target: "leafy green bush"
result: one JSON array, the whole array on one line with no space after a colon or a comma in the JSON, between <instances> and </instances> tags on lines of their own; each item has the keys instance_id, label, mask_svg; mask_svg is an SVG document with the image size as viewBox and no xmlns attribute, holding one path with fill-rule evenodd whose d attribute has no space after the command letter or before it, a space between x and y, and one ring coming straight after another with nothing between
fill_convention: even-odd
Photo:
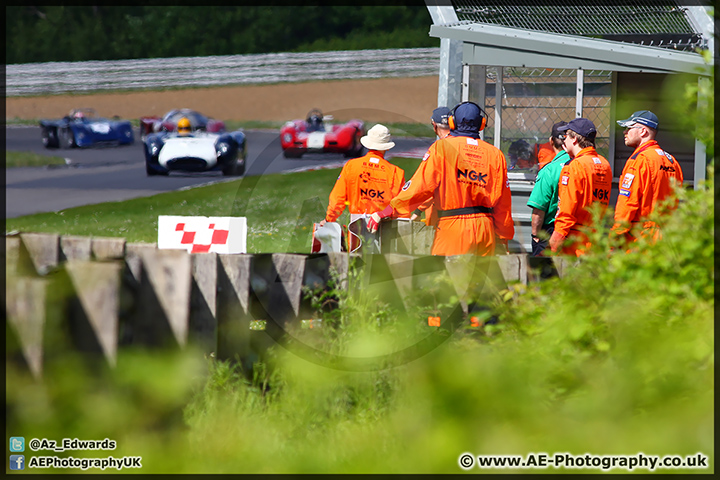
<instances>
[{"instance_id":1,"label":"leafy green bush","mask_svg":"<svg viewBox=\"0 0 720 480\"><path fill-rule=\"evenodd\" d=\"M267 394L250 380L210 380L188 410L192 423L189 434L203 456L210 458L227 442L241 447L214 463L217 472L458 472L457 459L462 452L499 455L556 452L607 454L689 455L701 452L709 456L713 471L713 390L714 379L713 308L713 186L711 181L702 190L681 192L682 206L664 225L662 242L639 245L633 253L618 252L608 256L609 242L600 251L586 257L564 277L525 287L512 284L496 308L502 323L484 332L460 330L427 355L395 368L361 372L337 370L310 362L282 349L273 352ZM371 357L398 350L418 333L398 325L419 326L419 318L396 316L393 322L384 322L387 304L379 304L362 289L343 304L343 335L333 334L331 348L352 357ZM227 364L212 366L220 372L229 372Z\"/></svg>"},{"instance_id":2,"label":"leafy green bush","mask_svg":"<svg viewBox=\"0 0 720 480\"><path fill-rule=\"evenodd\" d=\"M326 368L281 349L273 352L269 375L251 382L239 376L233 381L212 379L187 410L191 442L200 456L210 458L227 443L240 447L214 462L215 471L270 472L458 472L457 455L466 451L481 454L524 454L537 451L606 454L708 454L712 458L713 379L714 367L712 324L714 274L709 260L713 257L712 186L684 194L681 210L664 225L663 240L655 245L640 245L636 253L588 256L562 280L552 280L530 287L497 307L502 319L500 333L470 334L461 330L425 357L392 369L351 372ZM412 329L397 328L397 324L418 325L418 318L395 317L396 322L385 322L387 307L360 290L354 299L345 299L346 329L343 336L334 335L333 351L354 357L369 357L395 351L417 332ZM232 370L222 363L212 366L222 373ZM687 236L687 225L697 226L692 237Z\"/></svg>"}]
</instances>

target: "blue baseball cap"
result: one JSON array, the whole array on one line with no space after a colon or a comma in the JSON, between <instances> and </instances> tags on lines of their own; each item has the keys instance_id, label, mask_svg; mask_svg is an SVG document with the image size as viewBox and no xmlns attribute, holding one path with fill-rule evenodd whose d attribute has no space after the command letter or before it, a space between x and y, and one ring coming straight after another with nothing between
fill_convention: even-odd
<instances>
[{"instance_id":1,"label":"blue baseball cap","mask_svg":"<svg viewBox=\"0 0 720 480\"><path fill-rule=\"evenodd\" d=\"M559 127L556 129L560 132L571 130L584 137L590 139L594 139L597 132L596 128L592 121L585 118L575 118L565 125Z\"/></svg>"},{"instance_id":2,"label":"blue baseball cap","mask_svg":"<svg viewBox=\"0 0 720 480\"><path fill-rule=\"evenodd\" d=\"M558 139L561 133L560 128L568 124L564 121L561 121L554 124L551 131L551 136Z\"/></svg>"},{"instance_id":3,"label":"blue baseball cap","mask_svg":"<svg viewBox=\"0 0 720 480\"><path fill-rule=\"evenodd\" d=\"M485 116L484 112L479 105L472 102L464 102L457 105L452 112L454 119L454 130L451 130L450 135L455 136L465 136L478 139L481 125Z\"/></svg>"},{"instance_id":4,"label":"blue baseball cap","mask_svg":"<svg viewBox=\"0 0 720 480\"><path fill-rule=\"evenodd\" d=\"M618 125L625 127L630 127L637 123L641 124L654 129L658 129L659 123L657 116L652 112L648 110L641 110L633 113L628 119L624 120L617 121Z\"/></svg>"},{"instance_id":5,"label":"blue baseball cap","mask_svg":"<svg viewBox=\"0 0 720 480\"><path fill-rule=\"evenodd\" d=\"M439 107L435 109L434 108L431 118L432 121L436 124L444 126L448 126L448 116L451 112L448 107Z\"/></svg>"}]
</instances>

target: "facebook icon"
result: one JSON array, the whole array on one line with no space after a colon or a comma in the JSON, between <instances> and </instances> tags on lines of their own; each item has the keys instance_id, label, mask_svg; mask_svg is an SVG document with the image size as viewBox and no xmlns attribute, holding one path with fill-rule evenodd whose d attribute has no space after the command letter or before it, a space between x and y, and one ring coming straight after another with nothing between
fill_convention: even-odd
<instances>
[{"instance_id":1,"label":"facebook icon","mask_svg":"<svg viewBox=\"0 0 720 480\"><path fill-rule=\"evenodd\" d=\"M11 455L10 458L10 470L24 470L24 455Z\"/></svg>"}]
</instances>

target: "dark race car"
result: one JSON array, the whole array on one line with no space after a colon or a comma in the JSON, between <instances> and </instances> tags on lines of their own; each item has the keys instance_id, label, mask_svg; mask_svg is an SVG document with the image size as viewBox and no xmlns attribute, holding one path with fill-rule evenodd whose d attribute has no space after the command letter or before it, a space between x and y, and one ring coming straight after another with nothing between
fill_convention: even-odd
<instances>
[{"instance_id":1,"label":"dark race car","mask_svg":"<svg viewBox=\"0 0 720 480\"><path fill-rule=\"evenodd\" d=\"M206 116L194 110L185 108L171 110L162 117L154 116L140 117L140 126L141 138L144 140L150 134L162 132L171 132L176 131L178 121L182 118L186 118L190 121L193 131L204 131L212 133L220 133L226 131L225 123Z\"/></svg>"},{"instance_id":2,"label":"dark race car","mask_svg":"<svg viewBox=\"0 0 720 480\"><path fill-rule=\"evenodd\" d=\"M246 138L243 131L213 133L201 130L192 130L186 119L180 119L175 132L164 131L147 135L144 141L144 150L146 161L146 172L148 176L159 175L168 175L170 171L198 172L213 171L220 171L225 175L244 175L246 166Z\"/></svg>"},{"instance_id":3,"label":"dark race car","mask_svg":"<svg viewBox=\"0 0 720 480\"><path fill-rule=\"evenodd\" d=\"M289 121L281 128L280 137L283 153L286 158L299 158L306 153L341 153L348 157L357 157L362 155L363 147L360 142L360 138L366 134L363 121L357 120L351 120L343 124L332 124L333 116L323 115L319 109L313 109L308 114L306 119Z\"/></svg>"},{"instance_id":4,"label":"dark race car","mask_svg":"<svg viewBox=\"0 0 720 480\"><path fill-rule=\"evenodd\" d=\"M40 120L41 133L43 145L47 148L65 148L133 144L134 138L131 123L126 120L120 120L117 116L110 120L97 116L95 110L90 108L72 109L67 116L57 120Z\"/></svg>"}]
</instances>

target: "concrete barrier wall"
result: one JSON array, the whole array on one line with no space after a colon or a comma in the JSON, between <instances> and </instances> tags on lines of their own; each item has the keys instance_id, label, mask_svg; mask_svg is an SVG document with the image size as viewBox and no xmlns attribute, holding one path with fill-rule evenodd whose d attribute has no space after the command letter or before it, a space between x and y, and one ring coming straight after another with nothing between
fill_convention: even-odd
<instances>
[{"instance_id":1,"label":"concrete barrier wall","mask_svg":"<svg viewBox=\"0 0 720 480\"><path fill-rule=\"evenodd\" d=\"M6 96L57 94L71 92L96 92L106 90L131 89L152 89L172 87L192 87L307 81L393 77L436 76L439 68L440 47L426 48L386 49L346 51L277 53L195 57L72 62L51 62L7 65L5 70Z\"/></svg>"},{"instance_id":2,"label":"concrete barrier wall","mask_svg":"<svg viewBox=\"0 0 720 480\"><path fill-rule=\"evenodd\" d=\"M49 357L63 348L72 348L115 365L119 349L128 346L143 348L184 348L191 344L222 358L250 358L253 354L251 322L263 319L276 335L292 324L317 315L302 289L325 289L332 277L341 288L348 289L348 275L352 268L361 268L364 274L363 287L377 293L379 300L394 303L402 310L412 295L421 295L436 275L447 274L462 304L473 286L498 290L513 282L526 283L537 279L531 274L530 259L522 254L487 258L466 256L445 258L411 254L413 242L394 238L383 245L394 242L403 253L352 254L343 253L315 254L190 254L183 250L159 250L155 244L129 243L121 238L63 236L55 234L21 233L6 236L6 313L8 320L8 361L18 361L36 376L40 376ZM551 269L562 274L568 259L545 259ZM420 239L424 249L427 240Z\"/></svg>"}]
</instances>

